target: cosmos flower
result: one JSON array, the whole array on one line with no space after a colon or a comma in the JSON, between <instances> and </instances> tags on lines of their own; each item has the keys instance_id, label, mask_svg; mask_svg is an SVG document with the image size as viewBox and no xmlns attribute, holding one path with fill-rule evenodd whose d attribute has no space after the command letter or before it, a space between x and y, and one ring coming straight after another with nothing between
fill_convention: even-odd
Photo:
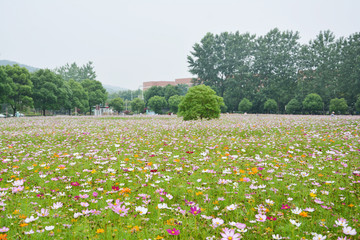
<instances>
[{"instance_id":1,"label":"cosmos flower","mask_svg":"<svg viewBox=\"0 0 360 240\"><path fill-rule=\"evenodd\" d=\"M135 211L139 212L140 215L145 215L148 211L148 209L144 207L140 206L139 206L135 208Z\"/></svg>"},{"instance_id":2,"label":"cosmos flower","mask_svg":"<svg viewBox=\"0 0 360 240\"><path fill-rule=\"evenodd\" d=\"M172 229L167 229L167 232L171 235L179 235L180 234L180 230L178 230L174 228Z\"/></svg>"},{"instance_id":3,"label":"cosmos flower","mask_svg":"<svg viewBox=\"0 0 360 240\"><path fill-rule=\"evenodd\" d=\"M201 209L196 207L195 205L195 207L191 207L190 211L189 212L194 215L196 215L200 213L201 213Z\"/></svg>"},{"instance_id":4,"label":"cosmos flower","mask_svg":"<svg viewBox=\"0 0 360 240\"><path fill-rule=\"evenodd\" d=\"M232 229L224 228L222 233L220 233L222 237L221 240L239 240L241 239L241 235L237 233L236 234L234 229Z\"/></svg>"},{"instance_id":5,"label":"cosmos flower","mask_svg":"<svg viewBox=\"0 0 360 240\"><path fill-rule=\"evenodd\" d=\"M343 233L347 235L356 235L356 233L357 233L355 229L353 229L349 226L347 226L343 228Z\"/></svg>"}]
</instances>

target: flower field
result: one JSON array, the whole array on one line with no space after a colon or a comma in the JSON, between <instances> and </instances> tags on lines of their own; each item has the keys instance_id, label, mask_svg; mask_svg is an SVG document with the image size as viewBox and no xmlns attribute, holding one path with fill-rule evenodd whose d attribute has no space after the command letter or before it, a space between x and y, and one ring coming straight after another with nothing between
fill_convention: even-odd
<instances>
[{"instance_id":1,"label":"flower field","mask_svg":"<svg viewBox=\"0 0 360 240\"><path fill-rule=\"evenodd\" d=\"M0 119L0 239L215 239L359 239L360 221L360 118L353 116L336 116L224 115L219 119L208 121L185 122L174 116L132 117L61 117Z\"/></svg>"}]
</instances>

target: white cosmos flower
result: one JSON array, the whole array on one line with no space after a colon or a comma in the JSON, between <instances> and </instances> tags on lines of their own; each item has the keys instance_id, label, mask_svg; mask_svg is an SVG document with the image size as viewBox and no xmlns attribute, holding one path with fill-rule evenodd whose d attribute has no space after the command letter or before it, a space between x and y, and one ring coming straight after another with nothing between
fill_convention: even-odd
<instances>
[{"instance_id":1,"label":"white cosmos flower","mask_svg":"<svg viewBox=\"0 0 360 240\"><path fill-rule=\"evenodd\" d=\"M343 228L343 233L347 235L356 235L356 233L357 233L355 229L353 229L349 226Z\"/></svg>"},{"instance_id":2,"label":"white cosmos flower","mask_svg":"<svg viewBox=\"0 0 360 240\"><path fill-rule=\"evenodd\" d=\"M147 213L148 211L148 209L144 207L140 206L139 206L135 208L135 211L139 212L140 215L143 215Z\"/></svg>"},{"instance_id":3,"label":"white cosmos flower","mask_svg":"<svg viewBox=\"0 0 360 240\"><path fill-rule=\"evenodd\" d=\"M29 223L34 221L38 219L40 217L34 218L32 215L30 218L26 218L25 221L25 223Z\"/></svg>"},{"instance_id":4,"label":"white cosmos flower","mask_svg":"<svg viewBox=\"0 0 360 240\"><path fill-rule=\"evenodd\" d=\"M54 226L45 226L45 230L50 231L54 229Z\"/></svg>"},{"instance_id":5,"label":"white cosmos flower","mask_svg":"<svg viewBox=\"0 0 360 240\"><path fill-rule=\"evenodd\" d=\"M296 207L296 209L292 209L291 212L295 214L299 214L303 211L301 210L303 209Z\"/></svg>"},{"instance_id":6,"label":"white cosmos flower","mask_svg":"<svg viewBox=\"0 0 360 240\"><path fill-rule=\"evenodd\" d=\"M56 202L56 204L55 202L51 208L53 209L57 209L62 207L63 205L63 203L61 202Z\"/></svg>"}]
</instances>

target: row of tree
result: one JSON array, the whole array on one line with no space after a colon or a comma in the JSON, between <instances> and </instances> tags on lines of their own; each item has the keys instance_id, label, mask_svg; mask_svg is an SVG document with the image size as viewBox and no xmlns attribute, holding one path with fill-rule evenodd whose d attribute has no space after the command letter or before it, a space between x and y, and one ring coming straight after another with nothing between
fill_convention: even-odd
<instances>
[{"instance_id":1,"label":"row of tree","mask_svg":"<svg viewBox=\"0 0 360 240\"><path fill-rule=\"evenodd\" d=\"M76 108L82 113L91 112L93 105L104 104L107 98L107 93L100 82L95 79L96 75L91 62L79 68L75 63L70 65L68 64L54 71L47 69L41 69L31 73L25 68L19 67L18 65L10 66L0 66L0 102L7 104L12 108L14 115L19 110L26 106L32 107L41 111L44 116L47 110L64 110L70 112Z\"/></svg>"},{"instance_id":2,"label":"row of tree","mask_svg":"<svg viewBox=\"0 0 360 240\"><path fill-rule=\"evenodd\" d=\"M195 44L192 51L188 57L189 71L196 76L194 84L206 84L215 90L219 96L223 97L228 111L236 111L240 102L243 98L249 99L253 105L250 111L259 113L266 112L264 105L269 98L277 102L277 112L286 113L285 107L293 98L301 104L308 94L315 93L321 97L324 103L323 111L329 110L331 99L345 99L348 105L348 112L353 113L356 108L355 104L360 93L360 33L356 33L346 37L335 38L334 34L329 31L322 31L306 45L299 42L300 36L298 32L288 31L279 31L276 27L263 36L256 36L248 33L244 34L225 32L218 34L207 33L200 42Z\"/></svg>"}]
</instances>

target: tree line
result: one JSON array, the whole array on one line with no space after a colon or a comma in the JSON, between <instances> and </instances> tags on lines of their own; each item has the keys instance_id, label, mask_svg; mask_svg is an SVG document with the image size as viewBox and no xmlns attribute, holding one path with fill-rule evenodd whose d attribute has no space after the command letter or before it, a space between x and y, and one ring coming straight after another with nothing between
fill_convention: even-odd
<instances>
[{"instance_id":1,"label":"tree line","mask_svg":"<svg viewBox=\"0 0 360 240\"><path fill-rule=\"evenodd\" d=\"M355 33L347 37L336 38L332 31L322 31L312 40L305 44L299 43L300 37L299 32L287 31L281 31L277 27L261 37L247 33L243 34L225 32L218 34L207 33L200 42L195 44L188 57L189 71L197 77L193 79L195 85L204 84L214 89L219 96L223 97L228 112L236 111L245 109L251 112L258 113L274 112L279 113L324 113L328 111L335 110L353 114L356 110L360 112L360 33Z\"/></svg>"},{"instance_id":2,"label":"tree line","mask_svg":"<svg viewBox=\"0 0 360 240\"><path fill-rule=\"evenodd\" d=\"M169 85L164 87L158 86L153 86L146 90L143 94L141 90L129 90L121 91L109 95L109 106L112 106L116 111L120 112L125 110L125 113L143 113L147 110L153 111L157 114L170 113L177 113L179 104L188 90L188 86L185 84L179 84L175 86ZM131 107L132 112L126 109L126 103Z\"/></svg>"},{"instance_id":3,"label":"tree line","mask_svg":"<svg viewBox=\"0 0 360 240\"><path fill-rule=\"evenodd\" d=\"M93 105L105 104L107 97L107 93L100 82L96 80L96 75L91 61L86 64L79 67L74 63L70 65L68 64L54 70L45 69L41 69L31 73L25 68L14 65L0 66L0 102L10 106L15 117L16 112L26 107L33 107L45 116L46 110L62 110L71 114L72 110L77 108L79 113L86 114L88 111L91 115Z\"/></svg>"}]
</instances>

